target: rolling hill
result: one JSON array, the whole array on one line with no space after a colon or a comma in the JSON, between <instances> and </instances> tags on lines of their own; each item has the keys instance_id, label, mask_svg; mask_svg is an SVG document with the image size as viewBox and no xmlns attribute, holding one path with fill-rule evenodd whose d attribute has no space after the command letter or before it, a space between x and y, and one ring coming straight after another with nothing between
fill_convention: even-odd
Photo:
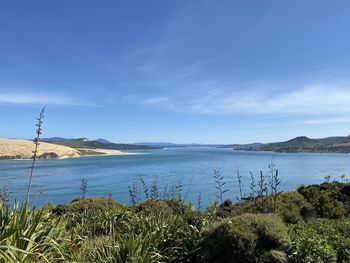
<instances>
[{"instance_id":1,"label":"rolling hill","mask_svg":"<svg viewBox=\"0 0 350 263\"><path fill-rule=\"evenodd\" d=\"M158 149L161 147L150 146L146 145L124 144L111 143L106 140L102 139L94 140L89 140L85 138L72 139L68 139L60 138L57 140L52 139L54 138L45 138L47 139L42 139L42 141L47 142L54 144L66 146L73 148L95 149L99 149L120 150L132 150L153 149Z\"/></svg>"},{"instance_id":2,"label":"rolling hill","mask_svg":"<svg viewBox=\"0 0 350 263\"><path fill-rule=\"evenodd\" d=\"M326 152L333 153L331 152L340 153L350 153L350 136L346 136L342 137L341 136L335 137L330 137L319 139L313 139L303 136L302 136L283 142L263 144L256 149L262 151L285 152Z\"/></svg>"}]
</instances>

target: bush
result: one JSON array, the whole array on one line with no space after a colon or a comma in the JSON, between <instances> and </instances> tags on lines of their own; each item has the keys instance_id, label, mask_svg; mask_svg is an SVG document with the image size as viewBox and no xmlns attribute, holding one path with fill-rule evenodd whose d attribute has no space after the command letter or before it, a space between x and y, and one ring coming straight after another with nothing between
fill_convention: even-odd
<instances>
[{"instance_id":1,"label":"bush","mask_svg":"<svg viewBox=\"0 0 350 263\"><path fill-rule=\"evenodd\" d=\"M306 200L302 195L297 192L290 192L288 193L283 193L278 196L276 200L276 213L278 213L281 217L285 223L296 223L302 221L302 220L306 215L311 213L314 209L312 205L306 201Z\"/></svg>"},{"instance_id":2,"label":"bush","mask_svg":"<svg viewBox=\"0 0 350 263\"><path fill-rule=\"evenodd\" d=\"M129 208L118 203L112 199L102 198L86 198L84 199L76 199L66 205L59 205L52 210L53 213L63 217L67 224L67 228L70 230L74 230L82 236L91 236L112 234L114 228L126 228L130 220L132 220L133 216Z\"/></svg>"},{"instance_id":3,"label":"bush","mask_svg":"<svg viewBox=\"0 0 350 263\"><path fill-rule=\"evenodd\" d=\"M146 216L156 215L162 213L179 216L187 223L196 227L200 229L206 224L209 219L208 216L193 208L192 203L184 203L181 199L158 200L152 199L148 199L141 203L133 206L132 209L135 213Z\"/></svg>"},{"instance_id":4,"label":"bush","mask_svg":"<svg viewBox=\"0 0 350 263\"><path fill-rule=\"evenodd\" d=\"M53 213L58 215L62 215L69 212L76 213L83 213L88 211L89 210L96 210L101 211L110 210L115 208L119 208L123 206L114 200L110 198L96 197L92 197L90 198L78 198L73 200L68 204L60 204L58 205L54 208L52 210Z\"/></svg>"},{"instance_id":5,"label":"bush","mask_svg":"<svg viewBox=\"0 0 350 263\"><path fill-rule=\"evenodd\" d=\"M289 242L289 238L286 227L282 221L278 216L269 214L260 214L256 215L250 214L243 214L243 215L223 220L215 224L209 229L204 232L201 239L198 244L199 252L200 256L195 259L199 262L238 262L242 263L249 262L286 262L286 256L284 252Z\"/></svg>"},{"instance_id":6,"label":"bush","mask_svg":"<svg viewBox=\"0 0 350 263\"><path fill-rule=\"evenodd\" d=\"M145 201L133 206L132 209L135 213L138 213L143 215L148 216L156 214L160 212L163 212L172 214L173 212L173 210L166 202L154 199L147 199Z\"/></svg>"},{"instance_id":7,"label":"bush","mask_svg":"<svg viewBox=\"0 0 350 263\"><path fill-rule=\"evenodd\" d=\"M275 213L281 217L285 223L296 223L310 216L314 217L316 212L312 205L298 192L287 192L278 194L274 201L275 207ZM218 214L224 217L233 216L239 215L243 213L255 213L259 212L262 213L266 213L270 210L271 202L273 197L260 196L253 203L252 199L242 203L233 204L226 201L219 208Z\"/></svg>"},{"instance_id":8,"label":"bush","mask_svg":"<svg viewBox=\"0 0 350 263\"><path fill-rule=\"evenodd\" d=\"M290 225L289 230L292 241L292 245L289 251L288 255L290 262L294 263L301 262L329 263L337 262L341 263L350 262L350 220L348 219L335 220L323 219L317 219L306 223L302 223L295 225Z\"/></svg>"},{"instance_id":9,"label":"bush","mask_svg":"<svg viewBox=\"0 0 350 263\"><path fill-rule=\"evenodd\" d=\"M325 183L320 185L314 185L306 187L300 187L298 190L299 193L303 195L308 202L311 203L316 210L318 216L323 218L336 219L344 217L346 214L344 203L348 198L340 192L339 189L340 188L339 183Z\"/></svg>"},{"instance_id":10,"label":"bush","mask_svg":"<svg viewBox=\"0 0 350 263\"><path fill-rule=\"evenodd\" d=\"M350 197L350 184L349 184L342 186L342 188L340 190L340 192L344 195L346 195L349 199Z\"/></svg>"}]
</instances>

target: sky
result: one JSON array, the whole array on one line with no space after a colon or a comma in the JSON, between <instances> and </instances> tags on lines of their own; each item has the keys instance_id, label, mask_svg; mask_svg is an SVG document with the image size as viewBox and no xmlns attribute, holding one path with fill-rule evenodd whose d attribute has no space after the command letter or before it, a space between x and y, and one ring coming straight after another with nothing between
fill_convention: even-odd
<instances>
[{"instance_id":1,"label":"sky","mask_svg":"<svg viewBox=\"0 0 350 263\"><path fill-rule=\"evenodd\" d=\"M47 106L43 127L43 137L86 137L91 139L104 138L114 142L130 143L147 141L185 143L242 143L283 141L298 136L307 136L313 138L350 134L350 1L304 0L283 1L279 0L197 0L99 1L77 0L43 1L12 0L0 2L0 137L21 138L33 138L35 129L35 119L43 105Z\"/></svg>"}]
</instances>

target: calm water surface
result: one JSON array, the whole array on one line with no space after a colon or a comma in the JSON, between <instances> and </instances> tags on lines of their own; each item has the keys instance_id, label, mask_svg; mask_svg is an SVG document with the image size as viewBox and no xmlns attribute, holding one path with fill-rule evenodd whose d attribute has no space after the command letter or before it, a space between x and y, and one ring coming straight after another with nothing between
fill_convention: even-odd
<instances>
[{"instance_id":1,"label":"calm water surface","mask_svg":"<svg viewBox=\"0 0 350 263\"><path fill-rule=\"evenodd\" d=\"M324 180L324 176L329 175L337 179L343 174L350 174L350 155L344 154L275 153L234 151L230 149L204 148L177 148L152 151L146 151L136 155L84 157L60 160L41 160L37 162L33 182L31 205L40 205L44 202L49 200L55 203L67 202L80 195L80 185L82 177L88 179L88 189L87 196L107 196L110 192L115 199L125 203L129 203L128 186L142 177L146 182L150 183L157 179L161 187L166 184L174 183L180 179L183 183L183 193L188 192L186 199L196 204L199 193L201 193L203 207L215 199L215 189L212 173L214 169L220 170L230 190L225 196L234 200L237 195L236 171L237 167L243 177L244 192L249 193L249 170L257 176L262 169L267 175L272 158L274 163L279 170L282 181L281 187L282 191L291 191L301 184L319 183ZM2 160L0 164L0 181L1 187L5 184L9 185L11 199L24 200L30 167L30 161L24 160Z\"/></svg>"}]
</instances>

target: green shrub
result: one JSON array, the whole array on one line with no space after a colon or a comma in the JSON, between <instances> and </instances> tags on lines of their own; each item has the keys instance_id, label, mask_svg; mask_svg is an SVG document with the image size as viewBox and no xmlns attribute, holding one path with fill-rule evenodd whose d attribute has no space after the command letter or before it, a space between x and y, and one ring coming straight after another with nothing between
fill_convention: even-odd
<instances>
[{"instance_id":1,"label":"green shrub","mask_svg":"<svg viewBox=\"0 0 350 263\"><path fill-rule=\"evenodd\" d=\"M289 227L289 231L292 241L292 245L288 255L290 262L294 263L301 262L329 263L337 262L341 263L350 262L350 220L348 219L335 220L323 219L318 219L305 223L300 223L296 225L292 225Z\"/></svg>"},{"instance_id":2,"label":"green shrub","mask_svg":"<svg viewBox=\"0 0 350 263\"><path fill-rule=\"evenodd\" d=\"M132 211L138 214L146 216L156 215L162 213L179 216L186 222L191 225L196 227L196 228L200 229L207 224L210 219L209 214L202 213L193 208L192 203L185 203L179 199L158 200L152 199L148 199L143 202L136 205L132 207Z\"/></svg>"},{"instance_id":3,"label":"green shrub","mask_svg":"<svg viewBox=\"0 0 350 263\"><path fill-rule=\"evenodd\" d=\"M202 238L198 244L199 252L200 256L196 260L199 262L238 262L242 263L249 262L286 262L286 257L284 252L289 242L289 238L286 227L280 218L276 215L260 214L256 215L250 214L246 214L239 216L225 219L220 222L216 223L210 228L203 233Z\"/></svg>"},{"instance_id":4,"label":"green shrub","mask_svg":"<svg viewBox=\"0 0 350 263\"><path fill-rule=\"evenodd\" d=\"M280 215L284 222L289 223L296 223L302 221L304 215L309 212L313 210L314 210L313 206L305 200L305 199L302 195L297 192L290 192L288 193L283 193L278 196L276 200L276 213Z\"/></svg>"},{"instance_id":5,"label":"green shrub","mask_svg":"<svg viewBox=\"0 0 350 263\"><path fill-rule=\"evenodd\" d=\"M320 216L325 218L334 219L342 218L345 214L345 210L342 203L341 203L333 198L330 193L322 192L322 190L319 196L318 195L317 203L314 205L317 211Z\"/></svg>"},{"instance_id":6,"label":"green shrub","mask_svg":"<svg viewBox=\"0 0 350 263\"><path fill-rule=\"evenodd\" d=\"M109 235L113 233L113 229L118 228L127 228L129 221L133 219L133 215L128 207L118 203L112 199L102 198L87 198L83 199L77 199L66 205L59 205L51 211L56 214L64 218L67 223L67 227L69 231L74 231L78 232L80 236L86 236Z\"/></svg>"},{"instance_id":7,"label":"green shrub","mask_svg":"<svg viewBox=\"0 0 350 263\"><path fill-rule=\"evenodd\" d=\"M206 225L208 224L211 219L211 215L210 215L206 213L202 213L193 207L192 203L184 203L182 200L178 199L171 199L169 200L164 200L165 203L172 209L172 213L175 215L180 216L187 224L197 227L195 228L201 229Z\"/></svg>"},{"instance_id":8,"label":"green shrub","mask_svg":"<svg viewBox=\"0 0 350 263\"><path fill-rule=\"evenodd\" d=\"M64 223L52 217L52 215L46 207L39 209L31 209L24 205L20 207L16 206L12 209L4 208L0 200L0 262L8 263L17 262L65 262L64 252L62 251L65 244L69 239L68 234L65 230Z\"/></svg>"},{"instance_id":9,"label":"green shrub","mask_svg":"<svg viewBox=\"0 0 350 263\"><path fill-rule=\"evenodd\" d=\"M315 215L315 210L311 204L298 192L287 192L278 194L274 201L275 207L275 213L281 217L285 223L296 223L304 219L309 215ZM255 202L252 199L242 203L233 204L226 201L219 208L217 213L223 215L224 217L233 216L239 215L243 213L267 213L271 204L271 196L267 197L263 196L256 199Z\"/></svg>"},{"instance_id":10,"label":"green shrub","mask_svg":"<svg viewBox=\"0 0 350 263\"><path fill-rule=\"evenodd\" d=\"M112 199L100 197L92 197L90 198L78 198L73 200L68 204L62 204L58 205L54 208L52 210L53 213L58 215L62 215L69 212L74 213L81 213L85 212L89 210L96 210L100 211L109 210L116 208L125 207Z\"/></svg>"},{"instance_id":11,"label":"green shrub","mask_svg":"<svg viewBox=\"0 0 350 263\"><path fill-rule=\"evenodd\" d=\"M311 203L316 210L318 216L323 218L336 219L344 217L346 214L344 203L348 198L340 192L340 183L325 183L320 185L314 185L306 187L300 187L298 190L299 193L303 195L308 202Z\"/></svg>"},{"instance_id":12,"label":"green shrub","mask_svg":"<svg viewBox=\"0 0 350 263\"><path fill-rule=\"evenodd\" d=\"M146 200L133 206L132 209L135 213L138 213L147 216L156 214L160 212L168 213L172 214L173 213L173 209L164 201L153 199L148 199Z\"/></svg>"}]
</instances>

